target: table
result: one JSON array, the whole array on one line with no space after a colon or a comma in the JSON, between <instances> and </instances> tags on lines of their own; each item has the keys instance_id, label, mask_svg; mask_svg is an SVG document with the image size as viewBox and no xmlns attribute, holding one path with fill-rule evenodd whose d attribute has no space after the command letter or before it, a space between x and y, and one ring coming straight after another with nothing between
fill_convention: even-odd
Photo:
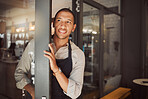
<instances>
[{"instance_id":1,"label":"table","mask_svg":"<svg viewBox=\"0 0 148 99\"><path fill-rule=\"evenodd\" d=\"M139 85L148 86L148 79L144 78L140 78L142 79L134 79L133 82Z\"/></svg>"},{"instance_id":2,"label":"table","mask_svg":"<svg viewBox=\"0 0 148 99\"><path fill-rule=\"evenodd\" d=\"M148 86L148 78L142 78L138 79L134 79L133 82L134 83L140 85L142 89L140 92L141 92L140 99L148 99L148 94L147 96L148 88L147 90ZM143 90L144 86L146 88L146 92L144 93L143 94L144 91Z\"/></svg>"}]
</instances>

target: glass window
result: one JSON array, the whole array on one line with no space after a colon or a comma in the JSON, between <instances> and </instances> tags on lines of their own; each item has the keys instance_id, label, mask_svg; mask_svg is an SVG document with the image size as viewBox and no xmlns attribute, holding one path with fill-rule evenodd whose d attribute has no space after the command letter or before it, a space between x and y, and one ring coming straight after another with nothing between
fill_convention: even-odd
<instances>
[{"instance_id":1,"label":"glass window","mask_svg":"<svg viewBox=\"0 0 148 99\"><path fill-rule=\"evenodd\" d=\"M104 92L105 94L110 92L117 88L118 87L119 87L120 82L121 78L120 69L120 30L121 30L120 28L121 24L120 26L121 19L120 17L114 14L105 14L104 17L104 41L103 39L104 47L103 64L104 72Z\"/></svg>"},{"instance_id":2,"label":"glass window","mask_svg":"<svg viewBox=\"0 0 148 99\"><path fill-rule=\"evenodd\" d=\"M98 79L99 81L98 72L99 74L98 70L99 66L98 61L99 40L99 38L98 34L100 33L99 28L99 10L91 6L84 3L83 4L83 50L85 54L85 59L86 63L85 67L84 80L83 95L83 99L90 99L87 97L90 97L94 99L98 99L96 98L99 97L99 90ZM93 96L89 95L93 93L96 93Z\"/></svg>"},{"instance_id":3,"label":"glass window","mask_svg":"<svg viewBox=\"0 0 148 99\"><path fill-rule=\"evenodd\" d=\"M84 85L82 95L84 99L89 99L88 97L95 99L108 93L119 87L120 81L121 81L120 64L120 45L121 21L121 17L105 10L98 9L85 3L83 3L83 50L85 54L86 63L85 67L84 80ZM98 86L103 85L103 89ZM100 30L104 29L102 34ZM99 50L103 47L103 51ZM99 54L99 53L103 53L103 56ZM103 70L100 75L101 68ZM101 17L99 16L103 16L103 18ZM103 38L102 42L101 38ZM101 63L99 62L101 59ZM103 79L102 81L102 77L103 75ZM103 13L100 12L102 11ZM101 27L104 26L103 28Z\"/></svg>"},{"instance_id":4,"label":"glass window","mask_svg":"<svg viewBox=\"0 0 148 99\"><path fill-rule=\"evenodd\" d=\"M121 6L120 1L122 0L92 0L95 1L108 8L113 11L118 12L116 13L120 13L120 8L121 8L120 4Z\"/></svg>"}]
</instances>

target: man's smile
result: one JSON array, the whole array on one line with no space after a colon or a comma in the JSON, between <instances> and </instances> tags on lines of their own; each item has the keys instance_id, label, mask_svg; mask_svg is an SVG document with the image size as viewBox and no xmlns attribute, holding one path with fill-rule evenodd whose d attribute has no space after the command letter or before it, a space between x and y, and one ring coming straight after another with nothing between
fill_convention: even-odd
<instances>
[{"instance_id":1,"label":"man's smile","mask_svg":"<svg viewBox=\"0 0 148 99\"><path fill-rule=\"evenodd\" d=\"M62 34L63 34L67 33L66 29L59 29L58 32Z\"/></svg>"}]
</instances>

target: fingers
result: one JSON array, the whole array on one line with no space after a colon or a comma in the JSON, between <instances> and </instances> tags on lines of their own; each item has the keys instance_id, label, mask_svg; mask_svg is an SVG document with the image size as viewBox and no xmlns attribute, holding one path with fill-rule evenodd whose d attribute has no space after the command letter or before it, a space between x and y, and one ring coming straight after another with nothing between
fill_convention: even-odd
<instances>
[{"instance_id":1,"label":"fingers","mask_svg":"<svg viewBox=\"0 0 148 99\"><path fill-rule=\"evenodd\" d=\"M48 44L48 45L50 49L52 54L54 55L54 51L53 46L52 44Z\"/></svg>"},{"instance_id":2,"label":"fingers","mask_svg":"<svg viewBox=\"0 0 148 99\"><path fill-rule=\"evenodd\" d=\"M55 59L54 51L53 46L52 44L48 44L49 48L50 48L51 52L45 50L44 53L45 53L44 56L48 58L53 60L54 59Z\"/></svg>"},{"instance_id":3,"label":"fingers","mask_svg":"<svg viewBox=\"0 0 148 99\"><path fill-rule=\"evenodd\" d=\"M48 58L51 57L53 59L54 59L54 55L50 52L46 51L43 52L45 53L44 56Z\"/></svg>"},{"instance_id":4,"label":"fingers","mask_svg":"<svg viewBox=\"0 0 148 99\"><path fill-rule=\"evenodd\" d=\"M50 62L52 62L53 58L47 54L44 54L45 57L49 59Z\"/></svg>"},{"instance_id":5,"label":"fingers","mask_svg":"<svg viewBox=\"0 0 148 99\"><path fill-rule=\"evenodd\" d=\"M48 58L50 61L51 58L52 57L46 54L43 55Z\"/></svg>"}]
</instances>

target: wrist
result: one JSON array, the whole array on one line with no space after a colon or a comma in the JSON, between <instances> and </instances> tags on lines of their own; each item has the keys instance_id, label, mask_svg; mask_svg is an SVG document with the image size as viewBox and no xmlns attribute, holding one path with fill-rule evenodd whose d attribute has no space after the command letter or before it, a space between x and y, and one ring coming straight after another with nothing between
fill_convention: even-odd
<instances>
[{"instance_id":1,"label":"wrist","mask_svg":"<svg viewBox=\"0 0 148 99\"><path fill-rule=\"evenodd\" d=\"M53 72L53 74L54 76L60 73L61 73L61 69L59 68L58 67L57 71Z\"/></svg>"},{"instance_id":2,"label":"wrist","mask_svg":"<svg viewBox=\"0 0 148 99\"><path fill-rule=\"evenodd\" d=\"M54 66L54 68L52 68L53 73L59 72L58 71L59 67L57 66L58 65Z\"/></svg>"},{"instance_id":3,"label":"wrist","mask_svg":"<svg viewBox=\"0 0 148 99\"><path fill-rule=\"evenodd\" d=\"M52 72L55 74L59 72L59 68L56 68L58 69Z\"/></svg>"}]
</instances>

